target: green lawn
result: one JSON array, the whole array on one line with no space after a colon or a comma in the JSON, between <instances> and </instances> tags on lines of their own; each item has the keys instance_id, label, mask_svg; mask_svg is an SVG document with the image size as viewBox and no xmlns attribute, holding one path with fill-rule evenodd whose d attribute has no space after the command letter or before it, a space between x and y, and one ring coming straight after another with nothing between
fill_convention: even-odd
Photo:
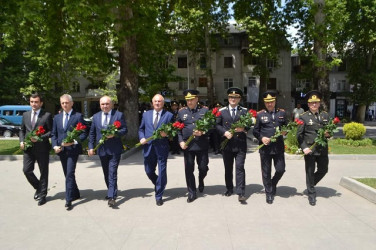
<instances>
[{"instance_id":1,"label":"green lawn","mask_svg":"<svg viewBox=\"0 0 376 250\"><path fill-rule=\"evenodd\" d=\"M376 178L357 178L354 180L356 180L364 184L376 189Z\"/></svg>"},{"instance_id":2,"label":"green lawn","mask_svg":"<svg viewBox=\"0 0 376 250\"><path fill-rule=\"evenodd\" d=\"M332 154L376 154L376 147L375 142L373 145L369 146L359 146L357 147L353 146L341 145L335 144L335 142L334 140L330 140L329 143L329 153Z\"/></svg>"}]
</instances>

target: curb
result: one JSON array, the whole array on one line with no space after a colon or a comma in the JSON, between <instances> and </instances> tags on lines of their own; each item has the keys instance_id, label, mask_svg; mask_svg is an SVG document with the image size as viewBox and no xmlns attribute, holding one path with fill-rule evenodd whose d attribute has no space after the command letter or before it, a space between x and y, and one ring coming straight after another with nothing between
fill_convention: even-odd
<instances>
[{"instance_id":1,"label":"curb","mask_svg":"<svg viewBox=\"0 0 376 250\"><path fill-rule=\"evenodd\" d=\"M329 159L332 160L376 160L376 155L370 155L366 154L360 155L354 154L356 155L350 154L329 154ZM304 160L304 156L303 158L302 155L294 155L285 153L285 159L288 160Z\"/></svg>"},{"instance_id":2,"label":"curb","mask_svg":"<svg viewBox=\"0 0 376 250\"><path fill-rule=\"evenodd\" d=\"M376 204L376 189L374 189L354 179L355 178L365 178L363 177L342 177L339 184L340 185L359 195L368 200Z\"/></svg>"},{"instance_id":3,"label":"curb","mask_svg":"<svg viewBox=\"0 0 376 250\"><path fill-rule=\"evenodd\" d=\"M23 155L0 155L0 160L6 160L10 161L23 160ZM127 159L129 157L143 148L141 147L137 147L139 148L132 148L121 154L121 160ZM99 160L99 156L97 155L95 155L90 157L87 155L80 155L78 159L78 162L91 161ZM50 155L50 162L55 161L60 161L60 160L59 156L55 155Z\"/></svg>"}]
</instances>

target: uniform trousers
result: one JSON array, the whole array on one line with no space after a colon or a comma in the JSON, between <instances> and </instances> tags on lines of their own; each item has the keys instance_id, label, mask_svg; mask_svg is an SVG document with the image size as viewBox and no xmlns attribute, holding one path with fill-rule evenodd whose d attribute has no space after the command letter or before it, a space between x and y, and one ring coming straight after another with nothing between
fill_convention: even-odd
<instances>
[{"instance_id":1,"label":"uniform trousers","mask_svg":"<svg viewBox=\"0 0 376 250\"><path fill-rule=\"evenodd\" d=\"M76 182L75 175L75 171L78 158L79 154L67 155L63 150L59 155L65 177L66 199L67 202L80 198L80 193Z\"/></svg>"},{"instance_id":2,"label":"uniform trousers","mask_svg":"<svg viewBox=\"0 0 376 250\"><path fill-rule=\"evenodd\" d=\"M306 179L306 183L308 195L308 196L314 198L316 197L316 193L315 186L326 174L328 172L328 168L329 160L327 155L306 155L304 156L305 160ZM317 162L317 170L315 173L315 166Z\"/></svg>"},{"instance_id":3,"label":"uniform trousers","mask_svg":"<svg viewBox=\"0 0 376 250\"><path fill-rule=\"evenodd\" d=\"M154 147L151 147L150 151L148 156L144 158L144 161L145 171L148 177L152 182L155 186L155 194L156 200L161 200L167 183L167 157L158 156L155 151ZM155 173L157 164L158 164L158 175Z\"/></svg>"},{"instance_id":4,"label":"uniform trousers","mask_svg":"<svg viewBox=\"0 0 376 250\"><path fill-rule=\"evenodd\" d=\"M113 154L115 155L110 155L100 156L100 159L104 176L105 182L108 189L107 196L107 197L115 199L117 196L117 190L118 192L117 185L117 173L118 167L120 160L121 154Z\"/></svg>"},{"instance_id":5,"label":"uniform trousers","mask_svg":"<svg viewBox=\"0 0 376 250\"><path fill-rule=\"evenodd\" d=\"M39 195L40 198L45 197L47 194L48 183L49 163L49 152L35 152L33 148L24 153L23 164L23 171L28 181L33 187ZM37 178L34 173L34 167L36 161L39 167L40 174L40 179Z\"/></svg>"},{"instance_id":6,"label":"uniform trousers","mask_svg":"<svg viewBox=\"0 0 376 250\"><path fill-rule=\"evenodd\" d=\"M224 150L222 154L223 154L223 158L225 170L225 182L227 190L233 191L233 171L234 159L235 161L236 183L236 193L239 195L244 195L245 193L245 173L244 164L246 156L246 152L240 151L236 152L228 151Z\"/></svg>"},{"instance_id":7,"label":"uniform trousers","mask_svg":"<svg viewBox=\"0 0 376 250\"><path fill-rule=\"evenodd\" d=\"M199 180L203 180L206 176L209 169L208 166L209 161L208 156L208 152L207 150L199 151L192 151L184 150L185 175L188 191L188 195L191 197L196 197L197 192L194 172L194 163L195 157L198 166L199 174Z\"/></svg>"},{"instance_id":8,"label":"uniform trousers","mask_svg":"<svg viewBox=\"0 0 376 250\"><path fill-rule=\"evenodd\" d=\"M272 194L273 192L273 187L277 187L276 186L283 175L285 171L285 162L284 153L278 154L266 154L260 153L261 164L262 176L263 184L265 189L265 193L268 194ZM271 169L272 159L274 163L275 173L272 179L271 177Z\"/></svg>"}]
</instances>

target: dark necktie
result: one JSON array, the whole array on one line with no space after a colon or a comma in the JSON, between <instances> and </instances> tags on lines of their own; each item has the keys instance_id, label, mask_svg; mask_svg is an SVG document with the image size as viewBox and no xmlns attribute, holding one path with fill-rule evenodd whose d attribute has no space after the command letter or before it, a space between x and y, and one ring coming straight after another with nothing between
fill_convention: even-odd
<instances>
[{"instance_id":1,"label":"dark necktie","mask_svg":"<svg viewBox=\"0 0 376 250\"><path fill-rule=\"evenodd\" d=\"M320 121L319 113L316 113L315 115L317 120Z\"/></svg>"},{"instance_id":2,"label":"dark necktie","mask_svg":"<svg viewBox=\"0 0 376 250\"><path fill-rule=\"evenodd\" d=\"M234 121L235 117L235 107L234 109L233 107L231 116Z\"/></svg>"},{"instance_id":3,"label":"dark necktie","mask_svg":"<svg viewBox=\"0 0 376 250\"><path fill-rule=\"evenodd\" d=\"M107 128L108 122L108 113L104 113L105 117L103 124L103 127L106 128Z\"/></svg>"},{"instance_id":4,"label":"dark necktie","mask_svg":"<svg viewBox=\"0 0 376 250\"><path fill-rule=\"evenodd\" d=\"M157 111L156 116L153 124L154 128L155 129L156 129L158 124L158 117L159 113Z\"/></svg>"},{"instance_id":5,"label":"dark necktie","mask_svg":"<svg viewBox=\"0 0 376 250\"><path fill-rule=\"evenodd\" d=\"M69 114L67 112L66 115L63 128L66 129L67 127L68 122L69 118Z\"/></svg>"},{"instance_id":6,"label":"dark necktie","mask_svg":"<svg viewBox=\"0 0 376 250\"><path fill-rule=\"evenodd\" d=\"M33 112L33 116L31 124L32 125L32 129L34 129L36 122L37 116L37 112Z\"/></svg>"}]
</instances>

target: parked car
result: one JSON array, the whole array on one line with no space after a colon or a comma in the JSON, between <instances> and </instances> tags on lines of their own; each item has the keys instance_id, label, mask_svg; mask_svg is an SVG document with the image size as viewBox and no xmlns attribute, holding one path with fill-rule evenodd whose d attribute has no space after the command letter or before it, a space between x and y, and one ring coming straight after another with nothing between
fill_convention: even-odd
<instances>
[{"instance_id":1,"label":"parked car","mask_svg":"<svg viewBox=\"0 0 376 250\"><path fill-rule=\"evenodd\" d=\"M0 118L4 118L13 123L17 125L21 125L22 121L22 117L24 112L31 110L31 106L27 105L3 105L5 106L0 106Z\"/></svg>"},{"instance_id":2,"label":"parked car","mask_svg":"<svg viewBox=\"0 0 376 250\"><path fill-rule=\"evenodd\" d=\"M15 124L4 118L0 118L0 135L2 135L7 138L11 137L15 135L19 136L20 126L16 124Z\"/></svg>"}]
</instances>

